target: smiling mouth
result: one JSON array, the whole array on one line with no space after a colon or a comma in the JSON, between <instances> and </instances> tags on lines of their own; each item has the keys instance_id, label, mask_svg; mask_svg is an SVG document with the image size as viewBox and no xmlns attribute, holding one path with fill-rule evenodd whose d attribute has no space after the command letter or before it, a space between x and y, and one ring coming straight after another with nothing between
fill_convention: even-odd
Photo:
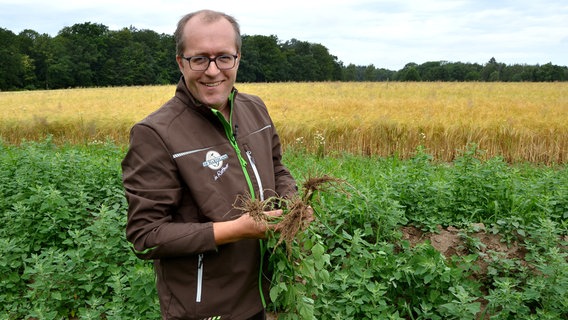
<instances>
[{"instance_id":1,"label":"smiling mouth","mask_svg":"<svg viewBox=\"0 0 568 320\"><path fill-rule=\"evenodd\" d=\"M221 81L217 82L211 83L205 83L203 84L207 87L216 87L220 85L221 83Z\"/></svg>"}]
</instances>

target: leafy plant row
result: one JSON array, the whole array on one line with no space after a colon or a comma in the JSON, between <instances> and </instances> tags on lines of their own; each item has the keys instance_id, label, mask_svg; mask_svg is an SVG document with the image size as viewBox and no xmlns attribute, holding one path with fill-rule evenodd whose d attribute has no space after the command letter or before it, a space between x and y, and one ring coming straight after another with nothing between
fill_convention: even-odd
<instances>
[{"instance_id":1,"label":"leafy plant row","mask_svg":"<svg viewBox=\"0 0 568 320\"><path fill-rule=\"evenodd\" d=\"M419 148L412 159L403 161L393 158L369 158L349 156L322 159L297 153L287 158L293 168L317 168L352 183L354 189L348 198L341 193L321 193L317 210L318 218L304 238L297 241L294 264L282 264L283 258L277 259L276 270L284 275L274 293L286 319L482 319L487 316L493 319L559 319L568 316L568 257L567 250L568 216L568 172L565 167L537 167L530 165L510 166L498 157L482 162L481 151L471 145L451 164L433 163L431 156ZM449 226L461 228L465 248L455 248L465 254L445 257L426 241L414 246L402 238L401 226L414 225L432 233ZM519 243L524 249L524 256L509 257L485 248L472 236L476 222L486 224L488 233L499 234L507 244Z\"/></svg>"},{"instance_id":2,"label":"leafy plant row","mask_svg":"<svg viewBox=\"0 0 568 320\"><path fill-rule=\"evenodd\" d=\"M478 158L479 150L472 146L450 164L433 163L426 151L419 149L411 160L343 155L323 158L290 149L285 160L299 181L316 173L325 173L349 182L348 192L321 192L314 197L316 219L308 229L298 235L291 255L282 245L270 251L275 277L270 294L274 301L270 308L282 319L475 319L485 315L495 319L557 319L568 317L568 263L567 259L568 215L568 170L564 167L510 166L497 157L484 162ZM125 239L126 206L121 183L120 161L126 150L113 144L93 144L82 146L57 146L48 139L14 146L0 144L0 218L0 316L7 319L159 319L159 310L151 264L134 258ZM455 226L467 233L473 223L484 222L489 232L501 234L506 242L518 242L527 253L520 259L484 257L473 243L468 255L445 257L427 242L413 245L402 239L401 226L413 225L434 233L440 226ZM480 276L477 263L484 258L489 270Z\"/></svg>"}]
</instances>

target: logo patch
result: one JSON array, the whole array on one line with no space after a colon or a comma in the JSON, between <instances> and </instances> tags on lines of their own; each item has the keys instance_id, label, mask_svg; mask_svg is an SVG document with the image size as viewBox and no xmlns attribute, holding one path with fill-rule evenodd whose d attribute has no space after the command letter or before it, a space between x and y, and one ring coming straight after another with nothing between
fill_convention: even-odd
<instances>
[{"instance_id":1,"label":"logo patch","mask_svg":"<svg viewBox=\"0 0 568 320\"><path fill-rule=\"evenodd\" d=\"M208 167L213 170L219 170L223 165L223 161L229 158L227 154L221 155L216 151L208 151L206 155L206 160L202 163L203 167Z\"/></svg>"}]
</instances>

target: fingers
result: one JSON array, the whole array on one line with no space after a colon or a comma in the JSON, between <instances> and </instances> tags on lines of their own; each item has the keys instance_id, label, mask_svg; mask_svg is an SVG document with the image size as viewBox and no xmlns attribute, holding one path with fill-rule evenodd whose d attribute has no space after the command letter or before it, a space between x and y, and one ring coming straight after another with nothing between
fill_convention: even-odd
<instances>
[{"instance_id":1,"label":"fingers","mask_svg":"<svg viewBox=\"0 0 568 320\"><path fill-rule=\"evenodd\" d=\"M242 230L245 238L266 238L266 233L270 230L274 230L274 224L269 222L274 220L272 219L283 215L283 210L272 210L270 211L265 211L262 213L266 216L264 218L260 217L253 218L250 213L245 213L237 219L241 221L244 225Z\"/></svg>"},{"instance_id":2,"label":"fingers","mask_svg":"<svg viewBox=\"0 0 568 320\"><path fill-rule=\"evenodd\" d=\"M250 232L249 237L256 238L266 238L269 231L280 232L282 225L277 218L275 221L274 218L281 217L284 213L282 209L278 209L276 210L264 211L265 219L261 219L262 223L252 218L249 213L244 214L241 218L246 220L248 225L247 230ZM304 227L306 227L310 224L315 220L314 211L311 206L306 206L303 211L303 216L302 218Z\"/></svg>"},{"instance_id":3,"label":"fingers","mask_svg":"<svg viewBox=\"0 0 568 320\"><path fill-rule=\"evenodd\" d=\"M283 214L283 210L279 209L278 210L266 211L264 211L264 215L265 214L271 217L278 217L282 215Z\"/></svg>"}]
</instances>

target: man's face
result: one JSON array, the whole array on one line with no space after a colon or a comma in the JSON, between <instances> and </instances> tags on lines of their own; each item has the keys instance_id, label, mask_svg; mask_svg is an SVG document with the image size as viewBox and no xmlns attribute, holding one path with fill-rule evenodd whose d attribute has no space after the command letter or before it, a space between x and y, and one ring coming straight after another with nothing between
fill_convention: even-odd
<instances>
[{"instance_id":1,"label":"man's face","mask_svg":"<svg viewBox=\"0 0 568 320\"><path fill-rule=\"evenodd\" d=\"M204 56L212 58L222 55L239 55L234 68L227 70L219 70L215 62L211 62L205 71L195 71L190 68L188 61L178 56L177 60L180 70L184 76L186 85L190 92L197 100L214 109L221 110L227 105L228 97L236 81L237 71L241 53L237 53L236 42L236 34L231 24L226 19L222 19L212 22L204 22L199 15L189 20L186 24L184 28L185 57L198 56Z\"/></svg>"}]
</instances>

